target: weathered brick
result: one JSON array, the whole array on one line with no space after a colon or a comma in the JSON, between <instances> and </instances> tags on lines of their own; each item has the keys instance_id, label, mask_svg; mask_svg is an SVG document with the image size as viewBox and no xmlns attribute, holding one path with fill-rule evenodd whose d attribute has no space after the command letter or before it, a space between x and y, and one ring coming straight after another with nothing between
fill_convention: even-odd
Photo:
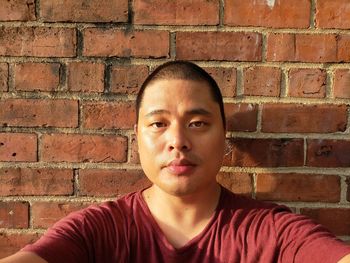
<instances>
[{"instance_id":1,"label":"weathered brick","mask_svg":"<svg viewBox=\"0 0 350 263\"><path fill-rule=\"evenodd\" d=\"M321 28L337 28L346 29L350 28L350 2L347 0L316 0L316 27Z\"/></svg>"},{"instance_id":2,"label":"weathered brick","mask_svg":"<svg viewBox=\"0 0 350 263\"><path fill-rule=\"evenodd\" d=\"M232 152L227 155L223 164L227 166L252 167L282 167L303 166L304 158L303 139L256 139L238 138L230 139L230 144L232 144Z\"/></svg>"},{"instance_id":3,"label":"weathered brick","mask_svg":"<svg viewBox=\"0 0 350 263\"><path fill-rule=\"evenodd\" d=\"M37 137L35 134L15 133L0 133L0 161L9 161L13 162L17 161L24 161L26 162L37 161Z\"/></svg>"},{"instance_id":4,"label":"weathered brick","mask_svg":"<svg viewBox=\"0 0 350 263\"><path fill-rule=\"evenodd\" d=\"M19 90L28 91L33 91L37 90L44 91L54 91L58 88L60 80L60 64L56 63L33 63L30 62L26 63L20 63L15 65L14 70L15 71L14 82L15 89Z\"/></svg>"},{"instance_id":5,"label":"weathered brick","mask_svg":"<svg viewBox=\"0 0 350 263\"><path fill-rule=\"evenodd\" d=\"M68 76L67 80L68 86L69 91L81 92L104 92L104 66L102 63L86 62L72 62L67 65Z\"/></svg>"},{"instance_id":6,"label":"weathered brick","mask_svg":"<svg viewBox=\"0 0 350 263\"><path fill-rule=\"evenodd\" d=\"M267 39L267 61L291 61L314 62L338 62L337 51L337 34L299 34L277 33L269 33Z\"/></svg>"},{"instance_id":7,"label":"weathered brick","mask_svg":"<svg viewBox=\"0 0 350 263\"><path fill-rule=\"evenodd\" d=\"M326 94L326 90L327 74L325 70L317 69L291 69L289 72L289 90L288 95L292 97L320 98L324 98Z\"/></svg>"},{"instance_id":8,"label":"weathered brick","mask_svg":"<svg viewBox=\"0 0 350 263\"><path fill-rule=\"evenodd\" d=\"M75 29L69 28L32 27L0 27L0 50L0 56L22 56L45 57L72 57L76 55L76 33Z\"/></svg>"},{"instance_id":9,"label":"weathered brick","mask_svg":"<svg viewBox=\"0 0 350 263\"><path fill-rule=\"evenodd\" d=\"M310 12L311 4L310 0L281 0L277 1L253 0L247 0L243 1L239 0L225 0L225 4L224 23L228 25L239 26L257 26L279 28L308 28L310 23Z\"/></svg>"},{"instance_id":10,"label":"weathered brick","mask_svg":"<svg viewBox=\"0 0 350 263\"><path fill-rule=\"evenodd\" d=\"M32 99L7 99L5 100L0 100L0 108L3 109L0 113L0 122L1 126L15 126L38 127L36 126L45 127L78 127L78 102L73 100L54 100Z\"/></svg>"},{"instance_id":11,"label":"weathered brick","mask_svg":"<svg viewBox=\"0 0 350 263\"><path fill-rule=\"evenodd\" d=\"M226 122L226 127L228 131L256 131L257 123L257 117L258 109L257 105L253 104L249 104L241 103L242 104L225 103L224 106L225 110Z\"/></svg>"},{"instance_id":12,"label":"weathered brick","mask_svg":"<svg viewBox=\"0 0 350 263\"><path fill-rule=\"evenodd\" d=\"M38 234L25 233L21 234L13 233L14 234L1 233L0 231L0 248L1 246L0 253L0 258L6 257L11 255L15 253L25 246L25 245L33 243L38 239L39 239L40 235Z\"/></svg>"},{"instance_id":13,"label":"weathered brick","mask_svg":"<svg viewBox=\"0 0 350 263\"><path fill-rule=\"evenodd\" d=\"M110 135L103 136L97 135L64 134L47 134L42 137L42 146L41 161L59 162L126 162L127 142L125 137Z\"/></svg>"},{"instance_id":14,"label":"weathered brick","mask_svg":"<svg viewBox=\"0 0 350 263\"><path fill-rule=\"evenodd\" d=\"M130 102L84 102L83 105L83 118L82 123L84 128L95 129L101 129L99 128L108 129L132 129L134 124L136 123L136 119L135 108L134 103Z\"/></svg>"},{"instance_id":15,"label":"weathered brick","mask_svg":"<svg viewBox=\"0 0 350 263\"><path fill-rule=\"evenodd\" d=\"M134 170L108 170L93 169L89 170L79 170L79 177L80 187L79 191L80 195L86 196L119 196L135 191L140 190L150 185L149 181L144 175L142 171Z\"/></svg>"},{"instance_id":16,"label":"weathered brick","mask_svg":"<svg viewBox=\"0 0 350 263\"><path fill-rule=\"evenodd\" d=\"M119 57L128 57L151 58L169 57L169 32L165 31L148 30L146 31L127 31L114 28L110 29L96 28L88 28L83 31L84 44L83 51L83 56L108 57L116 56Z\"/></svg>"},{"instance_id":17,"label":"weathered brick","mask_svg":"<svg viewBox=\"0 0 350 263\"><path fill-rule=\"evenodd\" d=\"M284 174L280 173L274 174L270 173L268 174L257 174L256 198L264 200L283 201L304 201L308 202L312 201L317 202L338 202L340 199L340 177L332 175L308 174L304 174L288 173Z\"/></svg>"},{"instance_id":18,"label":"weathered brick","mask_svg":"<svg viewBox=\"0 0 350 263\"><path fill-rule=\"evenodd\" d=\"M281 71L279 68L271 67L250 67L244 69L243 73L244 83L244 95L263 96L279 96L280 94Z\"/></svg>"},{"instance_id":19,"label":"weathered brick","mask_svg":"<svg viewBox=\"0 0 350 263\"><path fill-rule=\"evenodd\" d=\"M336 71L335 69L334 80L334 97L339 98L350 98L350 70L348 69L337 69Z\"/></svg>"},{"instance_id":20,"label":"weathered brick","mask_svg":"<svg viewBox=\"0 0 350 263\"><path fill-rule=\"evenodd\" d=\"M139 0L134 0L134 24L146 24L169 25L217 25L219 22L219 2L214 0L194 0L190 1L184 0L169 1L157 0L153 1Z\"/></svg>"},{"instance_id":21,"label":"weathered brick","mask_svg":"<svg viewBox=\"0 0 350 263\"><path fill-rule=\"evenodd\" d=\"M350 35L346 35L342 34L337 36L337 52L338 62L350 62Z\"/></svg>"},{"instance_id":22,"label":"weathered brick","mask_svg":"<svg viewBox=\"0 0 350 263\"><path fill-rule=\"evenodd\" d=\"M137 94L143 82L147 77L149 73L148 67L143 65L130 65L126 66L122 65L120 66L114 66L111 70L110 91L114 93L125 94Z\"/></svg>"},{"instance_id":23,"label":"weathered brick","mask_svg":"<svg viewBox=\"0 0 350 263\"><path fill-rule=\"evenodd\" d=\"M21 202L15 201L17 202L0 202L0 228L28 228L29 224L29 204L26 202Z\"/></svg>"},{"instance_id":24,"label":"weathered brick","mask_svg":"<svg viewBox=\"0 0 350 263\"><path fill-rule=\"evenodd\" d=\"M236 87L237 73L235 68L228 68L208 67L203 68L214 78L217 83L219 87L223 97L234 97L236 94Z\"/></svg>"},{"instance_id":25,"label":"weathered brick","mask_svg":"<svg viewBox=\"0 0 350 263\"><path fill-rule=\"evenodd\" d=\"M327 133L345 131L347 124L347 109L346 105L313 105L291 104L264 104L262 107L262 132L282 132L289 133L293 132L304 133Z\"/></svg>"},{"instance_id":26,"label":"weathered brick","mask_svg":"<svg viewBox=\"0 0 350 263\"><path fill-rule=\"evenodd\" d=\"M44 21L54 22L59 21L88 22L127 22L128 18L128 0L119 0L117 1L113 0L95 1L73 0L40 0L40 15Z\"/></svg>"},{"instance_id":27,"label":"weathered brick","mask_svg":"<svg viewBox=\"0 0 350 263\"><path fill-rule=\"evenodd\" d=\"M71 195L73 192L73 171L69 169L55 169L43 168L39 169L21 168L10 168L8 169L0 169L0 195L5 196L35 195Z\"/></svg>"},{"instance_id":28,"label":"weathered brick","mask_svg":"<svg viewBox=\"0 0 350 263\"><path fill-rule=\"evenodd\" d=\"M47 228L53 225L55 222L71 213L71 212L79 210L88 206L89 205L84 203L68 202L34 202L32 205L32 210L33 228Z\"/></svg>"},{"instance_id":29,"label":"weathered brick","mask_svg":"<svg viewBox=\"0 0 350 263\"><path fill-rule=\"evenodd\" d=\"M350 203L350 177L346 177L346 180L345 181L347 185L347 201L349 201Z\"/></svg>"},{"instance_id":30,"label":"weathered brick","mask_svg":"<svg viewBox=\"0 0 350 263\"><path fill-rule=\"evenodd\" d=\"M0 92L3 91L8 91L8 64L6 63L0 63Z\"/></svg>"},{"instance_id":31,"label":"weathered brick","mask_svg":"<svg viewBox=\"0 0 350 263\"><path fill-rule=\"evenodd\" d=\"M252 188L253 183L252 174L246 173L238 173L224 172L220 172L217 176L217 181L223 186L236 194L251 196L252 194L253 186Z\"/></svg>"},{"instance_id":32,"label":"weathered brick","mask_svg":"<svg viewBox=\"0 0 350 263\"><path fill-rule=\"evenodd\" d=\"M35 15L35 0L13 0L9 1L5 0L1 0L0 3L1 6L0 11L0 21L26 21L35 20L36 16Z\"/></svg>"},{"instance_id":33,"label":"weathered brick","mask_svg":"<svg viewBox=\"0 0 350 263\"><path fill-rule=\"evenodd\" d=\"M307 166L324 167L350 167L350 141L346 140L332 140L321 139L317 140L307 140L307 158L306 162Z\"/></svg>"},{"instance_id":34,"label":"weathered brick","mask_svg":"<svg viewBox=\"0 0 350 263\"><path fill-rule=\"evenodd\" d=\"M260 61L262 58L262 39L261 34L257 33L229 32L178 32L176 38L176 55L178 59L193 60L213 60L236 61Z\"/></svg>"},{"instance_id":35,"label":"weathered brick","mask_svg":"<svg viewBox=\"0 0 350 263\"><path fill-rule=\"evenodd\" d=\"M318 208L320 209L312 208L301 208L301 213L307 216L312 218L329 229L332 232L336 235L350 235L350 209L344 208Z\"/></svg>"}]
</instances>

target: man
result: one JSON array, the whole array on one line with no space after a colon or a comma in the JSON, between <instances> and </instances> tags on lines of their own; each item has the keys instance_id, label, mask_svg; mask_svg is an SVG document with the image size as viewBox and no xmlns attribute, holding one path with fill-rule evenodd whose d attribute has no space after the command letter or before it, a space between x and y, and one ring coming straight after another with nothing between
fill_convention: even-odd
<instances>
[{"instance_id":1,"label":"man","mask_svg":"<svg viewBox=\"0 0 350 263\"><path fill-rule=\"evenodd\" d=\"M216 183L216 176L221 166L225 148L225 119L221 94L215 82L203 69L189 62L178 61L166 63L158 68L147 78L140 91L136 102L137 112L137 123L134 128L137 136L141 165L146 175L153 183L151 187L128 195L118 200L91 207L74 213L57 223L36 244L27 246L20 252L0 262L124 262L272 262L350 262L350 248L337 239L321 226L302 216L292 214L286 207L260 202L247 198L236 196Z\"/></svg>"}]
</instances>

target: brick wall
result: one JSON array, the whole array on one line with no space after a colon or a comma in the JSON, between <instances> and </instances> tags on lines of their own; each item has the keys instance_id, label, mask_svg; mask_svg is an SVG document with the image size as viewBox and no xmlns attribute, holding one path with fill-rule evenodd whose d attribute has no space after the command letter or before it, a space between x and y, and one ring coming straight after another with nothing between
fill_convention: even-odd
<instances>
[{"instance_id":1,"label":"brick wall","mask_svg":"<svg viewBox=\"0 0 350 263\"><path fill-rule=\"evenodd\" d=\"M306 214L325 224L337 235L346 240L350 240L350 67L350 2L346 0L173 0L117 0L91 1L73 0L0 0L0 252L0 257L13 253L25 244L36 240L51 224L71 211L142 188L149 184L140 170L132 128L135 120L134 104L135 96L143 80L155 66L169 60L182 59L195 61L213 75L222 89L228 121L227 141L232 143L232 153L227 155L217 180L233 191L262 200L270 200L288 205L298 213Z\"/></svg>"}]
</instances>

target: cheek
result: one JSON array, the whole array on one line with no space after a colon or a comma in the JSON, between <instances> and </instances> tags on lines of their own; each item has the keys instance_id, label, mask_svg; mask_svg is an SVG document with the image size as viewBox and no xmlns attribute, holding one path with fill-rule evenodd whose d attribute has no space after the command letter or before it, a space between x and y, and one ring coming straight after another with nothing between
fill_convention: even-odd
<instances>
[{"instance_id":1,"label":"cheek","mask_svg":"<svg viewBox=\"0 0 350 263\"><path fill-rule=\"evenodd\" d=\"M138 135L138 146L140 155L144 154L146 158L151 158L156 156L157 152L161 151L161 146L160 139L146 133L144 133L140 132L142 133Z\"/></svg>"}]
</instances>

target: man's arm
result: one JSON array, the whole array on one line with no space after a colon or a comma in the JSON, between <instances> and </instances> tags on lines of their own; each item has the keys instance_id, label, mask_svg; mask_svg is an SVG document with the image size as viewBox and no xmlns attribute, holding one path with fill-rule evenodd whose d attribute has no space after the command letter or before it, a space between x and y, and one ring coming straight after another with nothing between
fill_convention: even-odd
<instances>
[{"instance_id":1,"label":"man's arm","mask_svg":"<svg viewBox=\"0 0 350 263\"><path fill-rule=\"evenodd\" d=\"M340 263L350 263L350 254L349 254L344 257L339 261L337 262Z\"/></svg>"},{"instance_id":2,"label":"man's arm","mask_svg":"<svg viewBox=\"0 0 350 263\"><path fill-rule=\"evenodd\" d=\"M29 252L18 252L15 254L10 256L3 259L0 259L0 263L48 263L48 262L37 255L33 253Z\"/></svg>"}]
</instances>

